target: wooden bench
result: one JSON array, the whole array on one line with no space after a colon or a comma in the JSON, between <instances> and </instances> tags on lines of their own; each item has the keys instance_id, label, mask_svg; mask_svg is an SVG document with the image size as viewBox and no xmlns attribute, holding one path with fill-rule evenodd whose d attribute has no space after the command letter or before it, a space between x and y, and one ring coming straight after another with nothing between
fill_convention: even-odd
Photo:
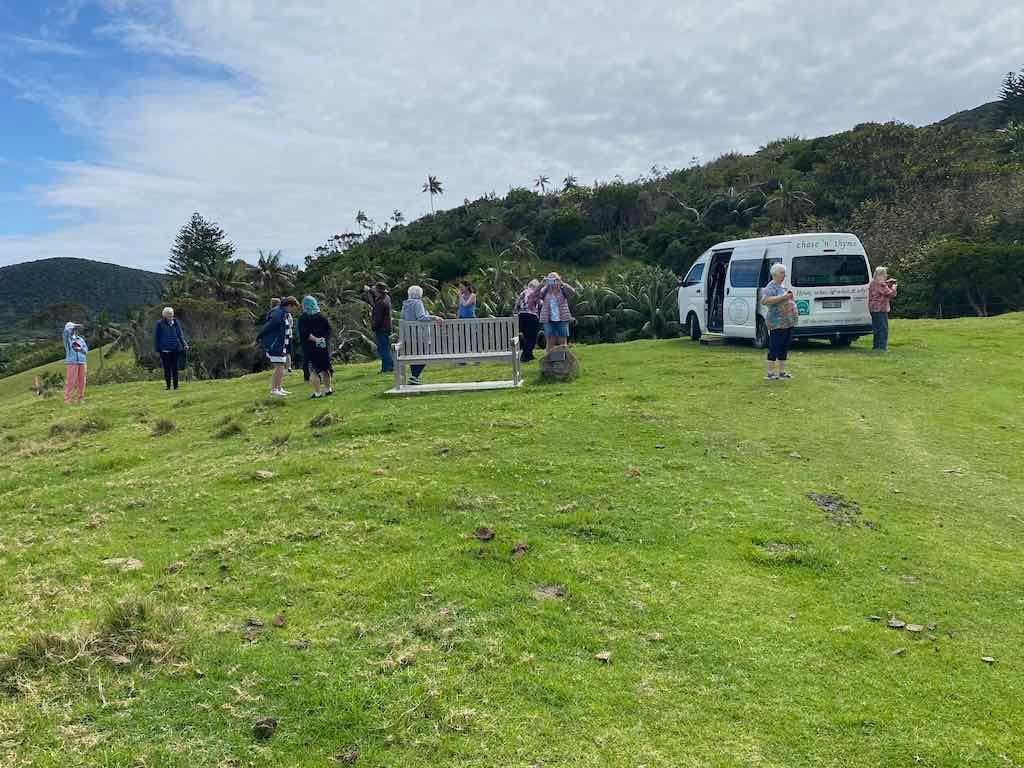
<instances>
[{"instance_id":1,"label":"wooden bench","mask_svg":"<svg viewBox=\"0 0 1024 768\"><path fill-rule=\"evenodd\" d=\"M395 367L395 386L387 394L411 394L442 391L506 389L519 387L522 383L517 322L515 317L447 320L441 325L434 322L401 321L399 327L399 341L393 347ZM406 367L414 365L452 365L479 362L509 362L512 368L512 380L409 385L406 378Z\"/></svg>"}]
</instances>

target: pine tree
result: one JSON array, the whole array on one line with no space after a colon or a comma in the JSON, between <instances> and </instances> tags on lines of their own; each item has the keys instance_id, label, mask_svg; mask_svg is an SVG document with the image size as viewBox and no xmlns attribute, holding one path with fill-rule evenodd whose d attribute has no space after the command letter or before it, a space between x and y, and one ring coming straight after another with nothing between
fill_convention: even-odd
<instances>
[{"instance_id":1,"label":"pine tree","mask_svg":"<svg viewBox=\"0 0 1024 768\"><path fill-rule=\"evenodd\" d=\"M223 230L214 223L206 221L197 211L192 216L189 222L180 229L170 254L167 270L168 274L179 277L189 274L210 274L219 266L228 263L234 255L235 250L233 245L227 238Z\"/></svg>"},{"instance_id":2,"label":"pine tree","mask_svg":"<svg viewBox=\"0 0 1024 768\"><path fill-rule=\"evenodd\" d=\"M1001 107L1005 121L1024 121L1024 68L1019 73L1009 72L1004 79L1001 91Z\"/></svg>"}]
</instances>

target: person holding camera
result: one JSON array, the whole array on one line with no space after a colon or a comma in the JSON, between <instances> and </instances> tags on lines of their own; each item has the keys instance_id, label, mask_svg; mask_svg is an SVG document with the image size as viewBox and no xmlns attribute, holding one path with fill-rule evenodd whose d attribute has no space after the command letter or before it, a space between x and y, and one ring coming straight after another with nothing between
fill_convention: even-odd
<instances>
[{"instance_id":1,"label":"person holding camera","mask_svg":"<svg viewBox=\"0 0 1024 768\"><path fill-rule=\"evenodd\" d=\"M884 352L888 350L888 316L891 309L890 301L897 295L897 284L895 280L888 277L886 267L880 266L875 269L873 278L869 286L868 305L872 321L873 335L873 351Z\"/></svg>"},{"instance_id":2,"label":"person holding camera","mask_svg":"<svg viewBox=\"0 0 1024 768\"><path fill-rule=\"evenodd\" d=\"M374 334L378 355L381 361L381 368L380 373L388 373L393 371L393 363L390 346L390 339L392 331L392 304L387 285L382 282L378 282L371 286L364 286L364 291L371 308L371 327Z\"/></svg>"},{"instance_id":3,"label":"person holding camera","mask_svg":"<svg viewBox=\"0 0 1024 768\"><path fill-rule=\"evenodd\" d=\"M569 299L575 296L575 290L563 282L557 272L551 272L545 279L539 293L541 305L539 322L543 323L547 350L549 351L559 346L567 345L569 334L569 325L572 319L568 303Z\"/></svg>"},{"instance_id":4,"label":"person holding camera","mask_svg":"<svg viewBox=\"0 0 1024 768\"><path fill-rule=\"evenodd\" d=\"M788 350L792 337L792 330L798 320L798 311L792 290L785 288L783 284L786 277L786 267L781 263L774 263L770 270L771 280L762 290L761 302L767 309L765 321L769 331L766 380L789 379L793 377L785 370L785 364L788 357Z\"/></svg>"}]
</instances>

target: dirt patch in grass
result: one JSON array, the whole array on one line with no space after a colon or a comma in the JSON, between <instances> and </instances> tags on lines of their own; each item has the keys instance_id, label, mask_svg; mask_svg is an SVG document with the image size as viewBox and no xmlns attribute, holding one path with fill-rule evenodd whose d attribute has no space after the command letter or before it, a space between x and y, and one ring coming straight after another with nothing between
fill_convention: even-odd
<instances>
[{"instance_id":1,"label":"dirt patch in grass","mask_svg":"<svg viewBox=\"0 0 1024 768\"><path fill-rule=\"evenodd\" d=\"M8 655L0 658L0 687L13 695L20 692L31 677L59 669L86 670L99 663L115 668L138 668L159 665L178 658L177 633L182 617L178 610L161 606L149 600L127 599L109 606L99 620L89 629L66 634L38 633L32 635Z\"/></svg>"},{"instance_id":2,"label":"dirt patch in grass","mask_svg":"<svg viewBox=\"0 0 1024 768\"><path fill-rule=\"evenodd\" d=\"M815 493L807 493L807 498L826 513L831 522L839 526L854 526L860 523L861 509L857 503L838 495Z\"/></svg>"},{"instance_id":3,"label":"dirt patch in grass","mask_svg":"<svg viewBox=\"0 0 1024 768\"><path fill-rule=\"evenodd\" d=\"M548 584L539 586L533 590L533 596L539 600L560 600L568 597L568 591L565 586L557 584Z\"/></svg>"}]
</instances>

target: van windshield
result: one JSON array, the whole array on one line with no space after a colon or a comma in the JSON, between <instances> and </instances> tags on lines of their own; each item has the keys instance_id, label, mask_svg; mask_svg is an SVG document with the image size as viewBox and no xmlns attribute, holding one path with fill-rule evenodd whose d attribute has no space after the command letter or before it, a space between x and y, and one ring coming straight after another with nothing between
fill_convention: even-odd
<instances>
[{"instance_id":1,"label":"van windshield","mask_svg":"<svg viewBox=\"0 0 1024 768\"><path fill-rule=\"evenodd\" d=\"M822 254L794 257L792 264L792 286L800 287L864 285L869 282L868 268L865 256L852 254Z\"/></svg>"}]
</instances>

